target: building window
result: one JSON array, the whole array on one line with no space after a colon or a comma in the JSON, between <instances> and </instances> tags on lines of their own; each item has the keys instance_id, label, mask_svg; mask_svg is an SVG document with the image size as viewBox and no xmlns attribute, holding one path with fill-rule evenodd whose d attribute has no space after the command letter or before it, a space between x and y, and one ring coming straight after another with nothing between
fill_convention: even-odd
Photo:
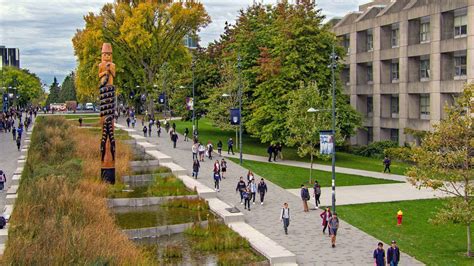
<instances>
[{"instance_id":1,"label":"building window","mask_svg":"<svg viewBox=\"0 0 474 266\"><path fill-rule=\"evenodd\" d=\"M454 19L454 36L457 37L461 37L466 35L467 33L467 15L465 14L463 15L455 16Z\"/></svg>"},{"instance_id":2,"label":"building window","mask_svg":"<svg viewBox=\"0 0 474 266\"><path fill-rule=\"evenodd\" d=\"M345 49L348 55L350 52L350 36L347 34L343 36L343 46Z\"/></svg>"},{"instance_id":3,"label":"building window","mask_svg":"<svg viewBox=\"0 0 474 266\"><path fill-rule=\"evenodd\" d=\"M423 59L421 60L420 61L420 79L429 79L430 77L430 60L428 59Z\"/></svg>"},{"instance_id":4,"label":"building window","mask_svg":"<svg viewBox=\"0 0 474 266\"><path fill-rule=\"evenodd\" d=\"M466 56L464 55L462 56L456 56L454 57L455 69L455 76L466 76L467 74L466 60Z\"/></svg>"},{"instance_id":5,"label":"building window","mask_svg":"<svg viewBox=\"0 0 474 266\"><path fill-rule=\"evenodd\" d=\"M370 30L367 30L367 42L366 40L367 44L367 51L373 51L373 34L372 29L368 29Z\"/></svg>"},{"instance_id":6,"label":"building window","mask_svg":"<svg viewBox=\"0 0 474 266\"><path fill-rule=\"evenodd\" d=\"M392 82L394 81L398 81L399 77L399 63L397 62L392 62L391 65L391 78Z\"/></svg>"},{"instance_id":7,"label":"building window","mask_svg":"<svg viewBox=\"0 0 474 266\"><path fill-rule=\"evenodd\" d=\"M430 39L430 24L429 22L425 22L420 24L420 43L428 42Z\"/></svg>"},{"instance_id":8,"label":"building window","mask_svg":"<svg viewBox=\"0 0 474 266\"><path fill-rule=\"evenodd\" d=\"M369 143L373 142L373 127L367 127L367 142Z\"/></svg>"},{"instance_id":9,"label":"building window","mask_svg":"<svg viewBox=\"0 0 474 266\"><path fill-rule=\"evenodd\" d=\"M373 66L371 65L367 65L367 82L369 83L373 82Z\"/></svg>"},{"instance_id":10,"label":"building window","mask_svg":"<svg viewBox=\"0 0 474 266\"><path fill-rule=\"evenodd\" d=\"M373 115L373 97L369 96L368 98L367 96L367 117L372 117Z\"/></svg>"},{"instance_id":11,"label":"building window","mask_svg":"<svg viewBox=\"0 0 474 266\"><path fill-rule=\"evenodd\" d=\"M391 37L391 44L392 48L400 46L399 45L399 31L398 24L392 26Z\"/></svg>"},{"instance_id":12,"label":"building window","mask_svg":"<svg viewBox=\"0 0 474 266\"><path fill-rule=\"evenodd\" d=\"M392 95L390 99L390 105L391 117L394 118L398 118L399 110L399 99L398 95Z\"/></svg>"},{"instance_id":13,"label":"building window","mask_svg":"<svg viewBox=\"0 0 474 266\"><path fill-rule=\"evenodd\" d=\"M399 139L399 130L397 129L390 129L390 140L398 143Z\"/></svg>"},{"instance_id":14,"label":"building window","mask_svg":"<svg viewBox=\"0 0 474 266\"><path fill-rule=\"evenodd\" d=\"M420 118L423 119L429 119L430 111L430 98L429 94L421 94L420 97Z\"/></svg>"}]
</instances>

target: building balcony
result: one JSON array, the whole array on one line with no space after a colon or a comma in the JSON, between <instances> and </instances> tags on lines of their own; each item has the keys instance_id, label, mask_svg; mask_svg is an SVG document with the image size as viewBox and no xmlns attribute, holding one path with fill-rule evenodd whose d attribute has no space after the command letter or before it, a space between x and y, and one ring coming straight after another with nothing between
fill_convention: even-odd
<instances>
[{"instance_id":1,"label":"building balcony","mask_svg":"<svg viewBox=\"0 0 474 266\"><path fill-rule=\"evenodd\" d=\"M431 44L429 43L423 43L419 44L409 45L407 50L408 54L408 57L415 57L424 55L428 53L431 49Z\"/></svg>"},{"instance_id":2,"label":"building balcony","mask_svg":"<svg viewBox=\"0 0 474 266\"><path fill-rule=\"evenodd\" d=\"M440 45L440 52L443 53L447 53L456 51L465 50L467 49L467 38L451 38L449 39L441 40Z\"/></svg>"},{"instance_id":3,"label":"building balcony","mask_svg":"<svg viewBox=\"0 0 474 266\"><path fill-rule=\"evenodd\" d=\"M407 84L407 89L408 93L418 94L429 93L431 92L431 89L430 82L410 82L408 83Z\"/></svg>"},{"instance_id":4,"label":"building balcony","mask_svg":"<svg viewBox=\"0 0 474 266\"><path fill-rule=\"evenodd\" d=\"M399 123L398 118L393 118L381 117L380 122L380 127L385 128L399 128Z\"/></svg>"},{"instance_id":5,"label":"building balcony","mask_svg":"<svg viewBox=\"0 0 474 266\"><path fill-rule=\"evenodd\" d=\"M364 52L358 53L356 59L357 63L361 63L372 62L373 60L373 51L367 51L369 52Z\"/></svg>"},{"instance_id":6,"label":"building balcony","mask_svg":"<svg viewBox=\"0 0 474 266\"><path fill-rule=\"evenodd\" d=\"M406 127L409 128L419 130L429 131L431 129L430 120L428 119L422 119L418 118L414 119L413 118L409 118L406 122Z\"/></svg>"},{"instance_id":7,"label":"building balcony","mask_svg":"<svg viewBox=\"0 0 474 266\"><path fill-rule=\"evenodd\" d=\"M392 59L399 58L399 48L397 47L398 48L393 48L385 49L380 51L380 60L388 60Z\"/></svg>"},{"instance_id":8,"label":"building balcony","mask_svg":"<svg viewBox=\"0 0 474 266\"><path fill-rule=\"evenodd\" d=\"M365 95L369 95L373 94L373 85L369 84L364 84L366 85L357 85L356 89L356 93L359 94Z\"/></svg>"},{"instance_id":9,"label":"building balcony","mask_svg":"<svg viewBox=\"0 0 474 266\"><path fill-rule=\"evenodd\" d=\"M373 127L373 116L367 116L367 113L364 117L363 122L363 126L366 127Z\"/></svg>"},{"instance_id":10,"label":"building balcony","mask_svg":"<svg viewBox=\"0 0 474 266\"><path fill-rule=\"evenodd\" d=\"M443 93L457 93L461 92L466 82L465 78L464 80L451 80L441 81L440 88L440 92Z\"/></svg>"},{"instance_id":11,"label":"building balcony","mask_svg":"<svg viewBox=\"0 0 474 266\"><path fill-rule=\"evenodd\" d=\"M398 94L399 92L399 84L397 83L382 83L384 84L380 84L380 93L383 94Z\"/></svg>"}]
</instances>

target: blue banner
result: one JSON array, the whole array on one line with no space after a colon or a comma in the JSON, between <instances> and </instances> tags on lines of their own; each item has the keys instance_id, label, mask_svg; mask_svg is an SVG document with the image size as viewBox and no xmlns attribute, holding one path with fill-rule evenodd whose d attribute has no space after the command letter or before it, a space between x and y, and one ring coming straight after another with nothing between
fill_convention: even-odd
<instances>
[{"instance_id":1,"label":"blue banner","mask_svg":"<svg viewBox=\"0 0 474 266\"><path fill-rule=\"evenodd\" d=\"M159 104L165 104L166 100L166 95L165 93L161 93L159 96L158 100Z\"/></svg>"},{"instance_id":2,"label":"blue banner","mask_svg":"<svg viewBox=\"0 0 474 266\"><path fill-rule=\"evenodd\" d=\"M334 137L332 133L332 131L326 131L328 130L324 131L320 131L320 154L325 155L329 155L333 153L334 151Z\"/></svg>"},{"instance_id":3,"label":"blue banner","mask_svg":"<svg viewBox=\"0 0 474 266\"><path fill-rule=\"evenodd\" d=\"M233 108L231 109L230 110L230 119L231 125L240 125L240 110L237 108Z\"/></svg>"}]
</instances>

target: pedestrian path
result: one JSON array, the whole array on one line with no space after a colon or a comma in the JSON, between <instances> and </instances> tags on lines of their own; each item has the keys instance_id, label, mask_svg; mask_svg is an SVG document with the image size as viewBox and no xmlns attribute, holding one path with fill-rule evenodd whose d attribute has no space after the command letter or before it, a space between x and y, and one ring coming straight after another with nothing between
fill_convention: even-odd
<instances>
[{"instance_id":1,"label":"pedestrian path","mask_svg":"<svg viewBox=\"0 0 474 266\"><path fill-rule=\"evenodd\" d=\"M401 175L391 174L355 169L336 166L336 173L340 173L356 175L371 177L381 179L393 180L397 181L406 182L408 177ZM304 168L310 168L310 163L306 162L295 161L289 160L279 160L273 163L283 165L299 167ZM261 162L268 162L268 157L247 154L243 154L243 159ZM333 167L329 165L313 164L313 169L331 172ZM225 157L239 158L239 154L229 155L225 152Z\"/></svg>"},{"instance_id":2,"label":"pedestrian path","mask_svg":"<svg viewBox=\"0 0 474 266\"><path fill-rule=\"evenodd\" d=\"M239 177L245 175L248 170L228 160L228 170L226 174L226 178L222 180L217 197L229 205L238 208L244 214L245 222L264 235L297 255L297 263L303 265L366 265L373 264L372 253L379 240L342 221L338 235L337 248L331 248L330 241L327 235L322 235L321 226L320 211L303 212L301 200L292 193L272 183L267 181L268 191L264 204L260 205L258 201L251 205L251 211L244 210L240 202L240 197L235 190ZM187 174L191 176L192 163L191 142L184 142L181 135L176 149L173 149L169 136L164 131L159 139L155 134L151 137L144 138L147 142L157 145L159 151L170 156L174 162L186 170ZM212 166L215 159L222 159L215 156L214 160L207 159L201 165L198 181L209 187L214 187L214 182L212 176ZM292 218L290 224L289 235L285 235L279 217L283 202L289 203ZM403 253L402 258L407 265L421 265L418 261ZM141 134L137 129L135 134Z\"/></svg>"}]
</instances>

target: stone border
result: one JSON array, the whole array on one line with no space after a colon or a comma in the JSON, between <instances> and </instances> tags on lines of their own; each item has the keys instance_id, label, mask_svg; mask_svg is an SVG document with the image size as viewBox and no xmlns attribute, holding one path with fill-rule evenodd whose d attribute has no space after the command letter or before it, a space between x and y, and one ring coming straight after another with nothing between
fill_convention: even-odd
<instances>
[{"instance_id":1,"label":"stone border","mask_svg":"<svg viewBox=\"0 0 474 266\"><path fill-rule=\"evenodd\" d=\"M147 238L158 237L162 236L167 235L182 233L187 229L193 226L194 223L186 223L184 224L168 225L156 227L143 228L135 229L126 229L121 231L126 234L129 239L136 239ZM208 221L204 221L200 222L200 226L207 226Z\"/></svg>"},{"instance_id":2,"label":"stone border","mask_svg":"<svg viewBox=\"0 0 474 266\"><path fill-rule=\"evenodd\" d=\"M194 199L200 197L197 195L184 195L183 196L179 196L157 197L135 198L123 198L107 199L108 206L109 208L122 207L140 207L145 206L158 205L162 203L171 199L186 198L190 198Z\"/></svg>"}]
</instances>

